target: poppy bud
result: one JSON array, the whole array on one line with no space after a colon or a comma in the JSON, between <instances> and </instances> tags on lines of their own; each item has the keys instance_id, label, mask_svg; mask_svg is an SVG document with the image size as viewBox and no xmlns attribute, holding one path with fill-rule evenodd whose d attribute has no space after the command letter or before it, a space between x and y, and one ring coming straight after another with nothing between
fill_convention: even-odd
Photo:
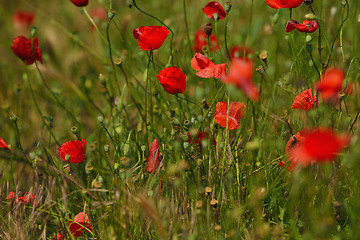
<instances>
[{"instance_id":1,"label":"poppy bud","mask_svg":"<svg viewBox=\"0 0 360 240\"><path fill-rule=\"evenodd\" d=\"M104 144L104 148L105 152L109 152L110 148L110 147L107 143L105 146Z\"/></svg>"},{"instance_id":2,"label":"poppy bud","mask_svg":"<svg viewBox=\"0 0 360 240\"><path fill-rule=\"evenodd\" d=\"M310 14L306 14L305 17L306 19L311 20L317 19L317 17L312 13L308 13Z\"/></svg>"},{"instance_id":3,"label":"poppy bud","mask_svg":"<svg viewBox=\"0 0 360 240\"><path fill-rule=\"evenodd\" d=\"M209 21L209 23L205 24L204 29L204 31L207 37L209 38L212 32L212 25Z\"/></svg>"},{"instance_id":4,"label":"poppy bud","mask_svg":"<svg viewBox=\"0 0 360 240\"><path fill-rule=\"evenodd\" d=\"M34 37L36 33L37 28L34 26L31 28L30 34L31 32L31 37Z\"/></svg>"},{"instance_id":5,"label":"poppy bud","mask_svg":"<svg viewBox=\"0 0 360 240\"><path fill-rule=\"evenodd\" d=\"M111 20L113 19L116 13L116 11L112 10L108 10L108 19Z\"/></svg>"},{"instance_id":6,"label":"poppy bud","mask_svg":"<svg viewBox=\"0 0 360 240\"><path fill-rule=\"evenodd\" d=\"M190 145L188 142L183 142L183 145L184 149L188 149Z\"/></svg>"},{"instance_id":7,"label":"poppy bud","mask_svg":"<svg viewBox=\"0 0 360 240\"><path fill-rule=\"evenodd\" d=\"M141 144L141 151L144 152L145 152L146 148L147 147L143 144L142 146Z\"/></svg>"},{"instance_id":8,"label":"poppy bud","mask_svg":"<svg viewBox=\"0 0 360 240\"><path fill-rule=\"evenodd\" d=\"M34 160L36 157L36 153L35 152L31 152L30 154L29 152L29 156L31 160Z\"/></svg>"},{"instance_id":9,"label":"poppy bud","mask_svg":"<svg viewBox=\"0 0 360 240\"><path fill-rule=\"evenodd\" d=\"M228 14L231 9L232 5L232 3L230 2L226 2L225 5L225 12Z\"/></svg>"},{"instance_id":10,"label":"poppy bud","mask_svg":"<svg viewBox=\"0 0 360 240\"><path fill-rule=\"evenodd\" d=\"M97 118L100 123L103 123L104 121L104 120L103 116L98 116Z\"/></svg>"}]
</instances>

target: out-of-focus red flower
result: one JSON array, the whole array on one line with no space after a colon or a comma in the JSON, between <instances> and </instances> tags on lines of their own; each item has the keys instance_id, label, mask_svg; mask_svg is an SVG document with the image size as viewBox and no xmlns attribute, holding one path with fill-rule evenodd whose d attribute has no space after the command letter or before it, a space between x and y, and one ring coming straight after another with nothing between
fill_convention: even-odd
<instances>
[{"instance_id":1,"label":"out-of-focus red flower","mask_svg":"<svg viewBox=\"0 0 360 240\"><path fill-rule=\"evenodd\" d=\"M198 30L195 35L195 39L194 50L197 52L203 52L203 48L208 45L207 42L207 38L206 33L202 30ZM215 35L210 35L209 39L210 41L210 51L214 51L218 50L217 39Z\"/></svg>"},{"instance_id":2,"label":"out-of-focus red flower","mask_svg":"<svg viewBox=\"0 0 360 240\"><path fill-rule=\"evenodd\" d=\"M162 26L141 26L140 28L136 28L133 30L133 34L136 40L137 38L138 40L138 45L141 49L146 51L155 50L161 47L161 46L167 37L169 33L169 31L166 27Z\"/></svg>"},{"instance_id":3,"label":"out-of-focus red flower","mask_svg":"<svg viewBox=\"0 0 360 240\"><path fill-rule=\"evenodd\" d=\"M194 70L198 71L196 75L202 78L212 78L210 77L216 78L220 78L224 76L226 71L226 63L220 64L215 64L210 60L200 53L196 53L192 59L191 62L191 66Z\"/></svg>"},{"instance_id":4,"label":"out-of-focus red flower","mask_svg":"<svg viewBox=\"0 0 360 240\"><path fill-rule=\"evenodd\" d=\"M244 117L246 109L246 105L244 103L238 102L230 102L229 105L228 129L231 130L239 128L240 125L239 120ZM214 116L215 120L221 127L226 128L227 122L227 102L223 101L217 103L216 107L216 111Z\"/></svg>"},{"instance_id":5,"label":"out-of-focus red flower","mask_svg":"<svg viewBox=\"0 0 360 240\"><path fill-rule=\"evenodd\" d=\"M210 133L206 132L199 131L197 135L193 139L189 133L187 133L188 139L189 137L188 142L191 144L200 144L198 145L202 146L202 143L203 139L209 139L209 134ZM213 135L212 138L212 143L215 145L217 145L217 143Z\"/></svg>"},{"instance_id":6,"label":"out-of-focus red flower","mask_svg":"<svg viewBox=\"0 0 360 240\"><path fill-rule=\"evenodd\" d=\"M266 0L266 4L275 9L284 8L295 8L301 5L301 3L305 0Z\"/></svg>"},{"instance_id":7,"label":"out-of-focus red flower","mask_svg":"<svg viewBox=\"0 0 360 240\"><path fill-rule=\"evenodd\" d=\"M211 19L216 20L220 20L226 17L226 13L220 3L219 3L215 1L211 1L213 2L209 2L202 10L205 14L206 15Z\"/></svg>"},{"instance_id":8,"label":"out-of-focus red flower","mask_svg":"<svg viewBox=\"0 0 360 240\"><path fill-rule=\"evenodd\" d=\"M185 90L186 84L186 76L179 67L169 67L164 69L163 69L158 73L160 74L156 76L160 82L162 86L167 92L171 94L175 94L179 93L183 94Z\"/></svg>"},{"instance_id":9,"label":"out-of-focus red flower","mask_svg":"<svg viewBox=\"0 0 360 240\"><path fill-rule=\"evenodd\" d=\"M232 61L227 75L222 78L222 82L226 84L230 84L229 83L233 84L239 88L243 90L243 91L251 100L256 101L258 100L259 96L259 91L255 84L254 84L252 80L253 72L253 64L251 61L242 59L233 59Z\"/></svg>"},{"instance_id":10,"label":"out-of-focus red flower","mask_svg":"<svg viewBox=\"0 0 360 240\"><path fill-rule=\"evenodd\" d=\"M35 18L35 14L33 12L29 11L18 11L14 14L13 18L13 22L16 27L21 28L25 28L31 26L33 23Z\"/></svg>"},{"instance_id":11,"label":"out-of-focus red flower","mask_svg":"<svg viewBox=\"0 0 360 240\"><path fill-rule=\"evenodd\" d=\"M107 20L107 13L103 7L99 6L96 8L92 9L89 13L89 14L96 24L101 23L99 22L103 21ZM95 28L92 24L91 26L91 30L95 30Z\"/></svg>"},{"instance_id":12,"label":"out-of-focus red flower","mask_svg":"<svg viewBox=\"0 0 360 240\"><path fill-rule=\"evenodd\" d=\"M318 100L317 100L315 95L313 95L312 90L313 89L307 89L305 90L296 96L292 105L293 110L294 109L297 109L307 111L311 110L318 105ZM315 102L314 100L315 98Z\"/></svg>"},{"instance_id":13,"label":"out-of-focus red flower","mask_svg":"<svg viewBox=\"0 0 360 240\"><path fill-rule=\"evenodd\" d=\"M71 2L75 5L79 7L83 7L88 5L88 0L71 0Z\"/></svg>"},{"instance_id":14,"label":"out-of-focus red flower","mask_svg":"<svg viewBox=\"0 0 360 240\"><path fill-rule=\"evenodd\" d=\"M286 32L290 32L296 29L301 32L306 32L311 33L317 30L318 26L317 22L315 21L311 21L307 20L303 21L303 23L302 24L295 20L290 20L292 21L288 21L286 27Z\"/></svg>"},{"instance_id":15,"label":"out-of-focus red flower","mask_svg":"<svg viewBox=\"0 0 360 240\"><path fill-rule=\"evenodd\" d=\"M288 156L288 160L279 162L279 166L284 167L282 168L286 167L288 162L291 162L288 167L289 172L290 171L294 171L298 164L294 160L294 158L291 158L289 154L291 149L297 145L298 143L302 142L305 138L306 131L305 130L301 130L290 138L287 143L285 149L285 151Z\"/></svg>"},{"instance_id":16,"label":"out-of-focus red flower","mask_svg":"<svg viewBox=\"0 0 360 240\"><path fill-rule=\"evenodd\" d=\"M254 55L255 53L252 49L242 46L233 46L230 50L230 55L231 59L233 59L237 58L241 59L245 58L245 59L249 60L249 55Z\"/></svg>"},{"instance_id":17,"label":"out-of-focus red flower","mask_svg":"<svg viewBox=\"0 0 360 240\"><path fill-rule=\"evenodd\" d=\"M331 99L332 101L336 102L338 98L338 94L342 89L342 84L344 80L345 76L344 72L340 69L336 68L331 68L326 71L323 75L320 81L321 82L316 83L315 88L319 91L320 91L323 101L327 101Z\"/></svg>"},{"instance_id":18,"label":"out-of-focus red flower","mask_svg":"<svg viewBox=\"0 0 360 240\"><path fill-rule=\"evenodd\" d=\"M346 89L344 91L345 94L348 95L352 95L354 92L355 90L358 94L360 91L360 85L359 83L355 83L355 84L351 82L350 81L347 85Z\"/></svg>"},{"instance_id":19,"label":"out-of-focus red flower","mask_svg":"<svg viewBox=\"0 0 360 240\"><path fill-rule=\"evenodd\" d=\"M294 146L289 149L289 158L296 162L298 164L305 166L312 162L322 163L323 162L329 162L334 161L340 152L348 145L350 140L349 136L345 135L339 135L334 132L330 129L324 128L318 128L311 130L304 130L302 133L303 139L298 143Z\"/></svg>"},{"instance_id":20,"label":"out-of-focus red flower","mask_svg":"<svg viewBox=\"0 0 360 240\"><path fill-rule=\"evenodd\" d=\"M64 162L65 160L66 162L66 155L70 155L70 159L69 162L72 163L81 163L83 160L84 155L86 146L87 144L86 140L82 139L82 141L78 140L69 141L62 144L60 146L57 150L58 154Z\"/></svg>"},{"instance_id":21,"label":"out-of-focus red flower","mask_svg":"<svg viewBox=\"0 0 360 240\"><path fill-rule=\"evenodd\" d=\"M13 39L13 45L11 46L12 50L14 53L16 55L23 61L28 65L30 65L34 63L34 57L33 53L34 52L35 56L35 59L41 62L42 64L42 60L41 51L38 47L39 42L37 38L33 36L33 52L32 52L31 44L31 40L23 36L19 36Z\"/></svg>"},{"instance_id":22,"label":"out-of-focus red flower","mask_svg":"<svg viewBox=\"0 0 360 240\"><path fill-rule=\"evenodd\" d=\"M81 236L84 230L87 232L91 232L92 231L92 227L90 223L89 222L89 218L87 214L83 212L81 212L74 217L74 221L68 221L67 224L72 234L75 238L77 238Z\"/></svg>"},{"instance_id":23,"label":"out-of-focus red flower","mask_svg":"<svg viewBox=\"0 0 360 240\"><path fill-rule=\"evenodd\" d=\"M150 174L154 172L158 166L160 162L159 159L160 154L159 147L157 140L158 139L154 139L151 146L150 150L150 154L148 160L148 173Z\"/></svg>"},{"instance_id":24,"label":"out-of-focus red flower","mask_svg":"<svg viewBox=\"0 0 360 240\"><path fill-rule=\"evenodd\" d=\"M53 236L52 240L62 240L65 238L59 233L58 233L54 236Z\"/></svg>"},{"instance_id":25,"label":"out-of-focus red flower","mask_svg":"<svg viewBox=\"0 0 360 240\"><path fill-rule=\"evenodd\" d=\"M0 137L0 148L7 150L9 150L8 144Z\"/></svg>"},{"instance_id":26,"label":"out-of-focus red flower","mask_svg":"<svg viewBox=\"0 0 360 240\"><path fill-rule=\"evenodd\" d=\"M15 199L14 203L15 205L19 203L23 204L30 203L28 202L32 203L34 198L34 195L29 193L30 192L23 192L21 196L16 199ZM13 199L15 195L15 192L11 191L13 192L10 192L8 196L7 195L6 199Z\"/></svg>"}]
</instances>

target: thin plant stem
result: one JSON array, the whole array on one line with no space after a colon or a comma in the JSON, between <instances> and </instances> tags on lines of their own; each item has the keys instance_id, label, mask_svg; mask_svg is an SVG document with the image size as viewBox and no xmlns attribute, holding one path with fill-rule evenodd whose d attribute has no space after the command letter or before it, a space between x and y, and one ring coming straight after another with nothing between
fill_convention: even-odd
<instances>
[{"instance_id":1,"label":"thin plant stem","mask_svg":"<svg viewBox=\"0 0 360 240\"><path fill-rule=\"evenodd\" d=\"M193 53L190 39L189 28L187 18L186 4L186 0L183 0L183 4L184 16L185 27L187 35L188 44L189 48L190 56L193 56Z\"/></svg>"},{"instance_id":2,"label":"thin plant stem","mask_svg":"<svg viewBox=\"0 0 360 240\"><path fill-rule=\"evenodd\" d=\"M225 24L224 39L225 46L226 52L227 55L230 61L232 60L230 55L229 52L227 42L227 35L228 19L228 15L227 13Z\"/></svg>"}]
</instances>

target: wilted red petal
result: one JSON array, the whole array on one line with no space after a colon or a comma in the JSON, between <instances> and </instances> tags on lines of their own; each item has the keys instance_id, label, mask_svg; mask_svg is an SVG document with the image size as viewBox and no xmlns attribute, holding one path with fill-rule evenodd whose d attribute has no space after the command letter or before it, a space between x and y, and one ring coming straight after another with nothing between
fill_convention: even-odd
<instances>
[{"instance_id":1,"label":"wilted red petal","mask_svg":"<svg viewBox=\"0 0 360 240\"><path fill-rule=\"evenodd\" d=\"M301 24L298 22L294 20L290 20L292 21L288 21L286 27L286 32L290 32L295 29L296 29L301 32L306 32L311 33L315 31L318 27L318 25L316 21L312 21L306 20Z\"/></svg>"},{"instance_id":2,"label":"wilted red petal","mask_svg":"<svg viewBox=\"0 0 360 240\"><path fill-rule=\"evenodd\" d=\"M0 136L0 148L7 150L9 150L8 145Z\"/></svg>"},{"instance_id":3,"label":"wilted red petal","mask_svg":"<svg viewBox=\"0 0 360 240\"><path fill-rule=\"evenodd\" d=\"M255 84L252 82L253 70L253 64L250 60L238 59L233 59L231 64L227 75L222 78L223 83L227 83L225 84L231 83L243 90L243 91L251 100L256 101L258 100L259 96L259 91Z\"/></svg>"},{"instance_id":4,"label":"wilted red petal","mask_svg":"<svg viewBox=\"0 0 360 240\"><path fill-rule=\"evenodd\" d=\"M336 101L338 97L338 93L342 90L342 84L344 80L345 76L344 72L340 69L336 68L331 68L326 71L319 82L315 85L315 87L321 94L321 96L324 101L329 101L327 100L332 99L334 101Z\"/></svg>"},{"instance_id":5,"label":"wilted red petal","mask_svg":"<svg viewBox=\"0 0 360 240\"><path fill-rule=\"evenodd\" d=\"M148 160L148 173L150 174L155 171L159 164L160 163L159 158L160 153L159 149L159 145L158 144L157 139L154 139L151 146L150 150L150 154Z\"/></svg>"},{"instance_id":6,"label":"wilted red petal","mask_svg":"<svg viewBox=\"0 0 360 240\"><path fill-rule=\"evenodd\" d=\"M16 55L23 61L28 65L30 65L35 62L34 61L34 57L35 54L35 59L41 62L42 64L42 60L41 51L38 47L38 39L35 37L33 37L33 49L32 51L31 44L31 40L23 36L19 36L13 39L13 45L11 46L12 50L14 53ZM34 55L33 56L33 51L34 53Z\"/></svg>"},{"instance_id":7,"label":"wilted red petal","mask_svg":"<svg viewBox=\"0 0 360 240\"><path fill-rule=\"evenodd\" d=\"M292 105L292 108L301 110L308 111L312 109L318 105L318 99L317 101L315 94L313 97L312 89L307 89L305 90L296 96ZM315 100L314 102L313 100L314 98ZM315 105L314 103L315 102Z\"/></svg>"},{"instance_id":8,"label":"wilted red petal","mask_svg":"<svg viewBox=\"0 0 360 240\"><path fill-rule=\"evenodd\" d=\"M33 12L29 11L17 11L14 15L13 17L13 21L14 25L21 28L26 27L28 27L32 25L35 18L35 14Z\"/></svg>"},{"instance_id":9,"label":"wilted red petal","mask_svg":"<svg viewBox=\"0 0 360 240\"><path fill-rule=\"evenodd\" d=\"M207 37L204 31L202 30L198 30L195 35L195 39L194 50L197 52L203 52L203 48L208 45L207 41ZM210 51L218 50L217 40L215 35L211 35L209 39L210 41Z\"/></svg>"},{"instance_id":10,"label":"wilted red petal","mask_svg":"<svg viewBox=\"0 0 360 240\"><path fill-rule=\"evenodd\" d=\"M70 155L70 159L69 162L72 163L79 163L83 161L85 150L87 144L86 140L82 139L82 141L78 140L69 141L62 144L60 146L57 151L59 156L60 156L63 161L66 161L65 157L68 153Z\"/></svg>"},{"instance_id":11,"label":"wilted red petal","mask_svg":"<svg viewBox=\"0 0 360 240\"><path fill-rule=\"evenodd\" d=\"M155 50L161 47L161 46L167 37L169 33L169 31L166 27L162 26L141 26L140 28L136 28L133 30L133 34L136 40L137 38L138 40L138 45L141 49L146 51Z\"/></svg>"},{"instance_id":12,"label":"wilted red petal","mask_svg":"<svg viewBox=\"0 0 360 240\"><path fill-rule=\"evenodd\" d=\"M196 53L192 59L191 61L191 65L194 70L198 71L199 72L195 74L198 76L204 78L209 78L213 77L216 78L220 78L224 76L226 71L226 64L215 64L210 60L203 55L199 53Z\"/></svg>"},{"instance_id":13,"label":"wilted red petal","mask_svg":"<svg viewBox=\"0 0 360 240\"><path fill-rule=\"evenodd\" d=\"M75 5L79 7L83 7L88 5L88 0L71 0L71 2Z\"/></svg>"},{"instance_id":14,"label":"wilted red petal","mask_svg":"<svg viewBox=\"0 0 360 240\"><path fill-rule=\"evenodd\" d=\"M230 102L229 105L229 115L228 122L229 126L228 129L231 130L236 129L240 126L239 119L243 118L244 117L246 108L245 104L238 102ZM216 122L221 126L225 128L226 128L227 118L227 102L223 101L222 102L218 102L216 106L216 111L214 117Z\"/></svg>"},{"instance_id":15,"label":"wilted red petal","mask_svg":"<svg viewBox=\"0 0 360 240\"><path fill-rule=\"evenodd\" d=\"M289 150L289 154L291 158L298 163L306 166L309 163L313 161L318 162L323 162L334 161L338 155L342 150L345 146L349 144L349 137L345 135L339 135L335 133L330 129L323 128L319 128L310 131L310 130L305 133L305 138L295 146Z\"/></svg>"},{"instance_id":16,"label":"wilted red petal","mask_svg":"<svg viewBox=\"0 0 360 240\"><path fill-rule=\"evenodd\" d=\"M226 17L226 13L220 3L219 3L215 1L211 1L213 2L209 2L202 10L209 18L216 20L220 20ZM214 15L216 14L217 15L217 19L215 19Z\"/></svg>"},{"instance_id":17,"label":"wilted red petal","mask_svg":"<svg viewBox=\"0 0 360 240\"><path fill-rule=\"evenodd\" d=\"M162 86L167 92L171 94L175 94L179 93L183 94L185 90L186 84L186 77L184 73L182 72L180 68L176 67L169 67L164 69L163 69L158 73L160 74L156 76L160 82Z\"/></svg>"},{"instance_id":18,"label":"wilted red petal","mask_svg":"<svg viewBox=\"0 0 360 240\"><path fill-rule=\"evenodd\" d=\"M301 5L301 3L305 0L266 0L266 4L275 9L284 8L295 8Z\"/></svg>"}]
</instances>

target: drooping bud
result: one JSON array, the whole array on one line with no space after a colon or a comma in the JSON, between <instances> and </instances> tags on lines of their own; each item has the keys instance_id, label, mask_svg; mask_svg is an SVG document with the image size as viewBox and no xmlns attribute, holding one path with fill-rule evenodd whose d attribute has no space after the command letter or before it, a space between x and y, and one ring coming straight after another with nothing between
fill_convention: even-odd
<instances>
[{"instance_id":1,"label":"drooping bud","mask_svg":"<svg viewBox=\"0 0 360 240\"><path fill-rule=\"evenodd\" d=\"M209 38L212 32L212 25L209 21L209 23L206 23L204 27L204 31L207 37Z\"/></svg>"}]
</instances>

